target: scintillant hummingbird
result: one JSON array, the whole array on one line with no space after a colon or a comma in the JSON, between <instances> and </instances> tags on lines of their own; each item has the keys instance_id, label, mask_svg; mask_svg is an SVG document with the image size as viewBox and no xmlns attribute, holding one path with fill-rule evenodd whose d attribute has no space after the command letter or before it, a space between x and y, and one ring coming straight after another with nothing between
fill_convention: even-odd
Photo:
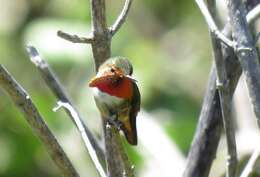
<instances>
[{"instance_id":1,"label":"scintillant hummingbird","mask_svg":"<svg viewBox=\"0 0 260 177\"><path fill-rule=\"evenodd\" d=\"M137 145L136 116L140 109L140 93L135 80L132 77L133 68L131 63L127 58L119 57L109 59L100 66L97 75L89 82L89 86L94 88L94 96L96 104L102 116L103 120L107 121L115 126L120 130L122 130L128 142L133 145Z\"/></svg>"}]
</instances>

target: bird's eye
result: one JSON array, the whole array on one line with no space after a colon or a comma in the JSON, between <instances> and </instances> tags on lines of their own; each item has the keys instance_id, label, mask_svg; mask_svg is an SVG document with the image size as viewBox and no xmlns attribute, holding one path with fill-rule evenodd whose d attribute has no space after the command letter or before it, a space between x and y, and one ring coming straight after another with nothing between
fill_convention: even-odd
<instances>
[{"instance_id":1,"label":"bird's eye","mask_svg":"<svg viewBox=\"0 0 260 177\"><path fill-rule=\"evenodd\" d=\"M116 71L114 70L116 69L112 68L109 70L113 73Z\"/></svg>"}]
</instances>

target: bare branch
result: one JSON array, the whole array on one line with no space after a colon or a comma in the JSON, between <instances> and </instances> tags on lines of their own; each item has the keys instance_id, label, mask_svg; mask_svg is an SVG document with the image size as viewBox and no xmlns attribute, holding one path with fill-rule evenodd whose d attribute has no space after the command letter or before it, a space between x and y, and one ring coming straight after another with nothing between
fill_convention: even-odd
<instances>
[{"instance_id":1,"label":"bare branch","mask_svg":"<svg viewBox=\"0 0 260 177\"><path fill-rule=\"evenodd\" d=\"M241 0L227 0L228 4L228 9L230 21L231 26L234 40L237 44L237 48L243 50L237 50L236 52L244 74L245 74L247 86L249 91L250 99L253 106L259 128L260 128L260 82L259 78L260 74L260 67L258 59L258 55L257 53L252 35L250 32L248 24L246 20L246 10L244 5L243 5Z\"/></svg>"},{"instance_id":2,"label":"bare branch","mask_svg":"<svg viewBox=\"0 0 260 177\"><path fill-rule=\"evenodd\" d=\"M212 32L211 35L211 40L212 44L213 52L217 74L217 85L216 85L218 90L221 108L223 123L226 136L226 140L228 152L227 157L227 171L226 176L229 177L235 177L236 173L237 165L237 156L236 143L235 136L234 123L232 119L231 112L231 95L228 84L229 80L228 80L226 68L224 58L223 58L221 42ZM216 7L215 0L208 0L208 8L213 18L213 20L216 20Z\"/></svg>"},{"instance_id":3,"label":"bare branch","mask_svg":"<svg viewBox=\"0 0 260 177\"><path fill-rule=\"evenodd\" d=\"M204 1L202 0L195 0L203 15L207 23L209 28L213 34L217 36L220 40L228 46L234 48L236 48L236 43L233 41L232 41L226 37L223 33L219 31L217 26L210 13L209 12L209 11Z\"/></svg>"},{"instance_id":4,"label":"bare branch","mask_svg":"<svg viewBox=\"0 0 260 177\"><path fill-rule=\"evenodd\" d=\"M55 75L51 68L46 61L42 58L40 56L37 50L32 46L28 46L27 49L29 55L31 60L35 65L38 69L40 73L47 85L51 90L56 97L61 101L70 104L79 117L78 121L72 116L70 111L66 110L66 112L70 117L73 122L77 127L81 134L82 135L82 131L84 130L84 131L93 147L97 152L99 158L103 161L105 160L105 156L104 151L100 146L93 134L90 131L84 123L82 118L79 114L75 107L70 100L60 82L56 76ZM85 141L83 137L84 136L82 136L83 140L84 141ZM87 148L89 152L89 148L87 147Z\"/></svg>"},{"instance_id":5,"label":"bare branch","mask_svg":"<svg viewBox=\"0 0 260 177\"><path fill-rule=\"evenodd\" d=\"M260 15L260 4L259 4L250 11L249 12L246 17L248 23L251 23L255 21Z\"/></svg>"},{"instance_id":6,"label":"bare branch","mask_svg":"<svg viewBox=\"0 0 260 177\"><path fill-rule=\"evenodd\" d=\"M242 172L241 176L239 177L249 177L250 175L253 171L257 161L260 155L260 148L258 147L257 147L250 158L243 171Z\"/></svg>"},{"instance_id":7,"label":"bare branch","mask_svg":"<svg viewBox=\"0 0 260 177\"><path fill-rule=\"evenodd\" d=\"M92 25L92 29L95 41L92 44L92 50L95 62L95 67L97 72L99 67L105 60L107 60L111 55L111 37L112 37L107 27L106 16L105 11L105 0L91 0L91 9Z\"/></svg>"},{"instance_id":8,"label":"bare branch","mask_svg":"<svg viewBox=\"0 0 260 177\"><path fill-rule=\"evenodd\" d=\"M222 127L221 114L221 110L218 92L216 88L216 68L212 65L207 88L205 95L200 115L199 120L190 150L188 156L187 160L187 164L184 173L184 177L208 177L211 166L214 159L220 138L220 135ZM237 82L241 74L241 68L239 63L234 53L233 49L222 45L222 51L224 58L228 78L229 82L229 86L230 94L233 94L237 84ZM226 24L222 33L226 36L231 36L231 32L230 25ZM253 18L246 18L249 20L248 23L253 23L255 17L256 19L258 15L253 16ZM252 12L250 11L248 15Z\"/></svg>"},{"instance_id":9,"label":"bare branch","mask_svg":"<svg viewBox=\"0 0 260 177\"><path fill-rule=\"evenodd\" d=\"M112 36L107 27L106 16L105 11L106 7L105 4L105 0L91 0L91 7L92 25L92 29L95 41L92 44L92 48L96 69L98 71L99 66L105 61L111 57L111 40ZM131 176L129 172L128 174L126 170L132 168L127 158L124 158L126 155L124 151L122 143L119 136L119 132L113 127L106 130L106 124L104 120L103 124L105 137L106 156L107 168L109 177L122 177L123 173L126 177ZM120 165L116 166L114 164L115 160Z\"/></svg>"},{"instance_id":10,"label":"bare branch","mask_svg":"<svg viewBox=\"0 0 260 177\"><path fill-rule=\"evenodd\" d=\"M132 0L125 0L125 3L123 8L120 14L114 23L110 28L110 32L112 36L118 31L125 21L127 16L132 3Z\"/></svg>"},{"instance_id":11,"label":"bare branch","mask_svg":"<svg viewBox=\"0 0 260 177\"><path fill-rule=\"evenodd\" d=\"M69 177L79 177L79 175L73 166L71 162L60 145L55 137L44 121L42 117L38 111L36 107L25 90L21 87L4 67L0 64L0 84L2 87L8 94L19 109L23 112L28 123L33 130L36 136L40 139L50 155L55 164L56 164L64 176Z\"/></svg>"},{"instance_id":12,"label":"bare branch","mask_svg":"<svg viewBox=\"0 0 260 177\"><path fill-rule=\"evenodd\" d=\"M63 107L70 112L71 117L73 117L80 132L83 140L87 148L91 158L95 165L95 166L99 173L101 177L106 177L105 171L104 171L102 166L97 156L96 151L93 147L89 139L87 134L86 133L84 126L83 126L80 118L78 114L72 106L68 103L63 102L59 101L57 107L56 106L53 110L56 112L59 108Z\"/></svg>"},{"instance_id":13,"label":"bare branch","mask_svg":"<svg viewBox=\"0 0 260 177\"><path fill-rule=\"evenodd\" d=\"M93 35L91 35L88 37L80 37L76 35L72 35L59 30L57 33L57 35L65 40L69 41L73 43L91 43L95 40L94 39Z\"/></svg>"},{"instance_id":14,"label":"bare branch","mask_svg":"<svg viewBox=\"0 0 260 177\"><path fill-rule=\"evenodd\" d=\"M104 122L105 127L104 130L105 134L106 148L107 152L110 152L107 155L107 159L109 172L109 176L114 177L134 177L133 168L130 163L126 153L121 143L120 134L119 136L117 128L113 127L106 122ZM117 154L120 154L120 156L117 156ZM123 161L124 163L121 162Z\"/></svg>"}]
</instances>

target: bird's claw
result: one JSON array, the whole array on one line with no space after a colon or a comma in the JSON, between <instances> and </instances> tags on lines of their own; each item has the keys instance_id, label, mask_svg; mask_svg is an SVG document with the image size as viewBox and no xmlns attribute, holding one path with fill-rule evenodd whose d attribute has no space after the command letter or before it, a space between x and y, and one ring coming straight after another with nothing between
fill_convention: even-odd
<instances>
[{"instance_id":1,"label":"bird's claw","mask_svg":"<svg viewBox=\"0 0 260 177\"><path fill-rule=\"evenodd\" d=\"M111 116L110 120L109 118L108 121L109 123L114 126L119 130L121 130L122 125L122 121L121 123L117 118L114 118L117 116Z\"/></svg>"}]
</instances>

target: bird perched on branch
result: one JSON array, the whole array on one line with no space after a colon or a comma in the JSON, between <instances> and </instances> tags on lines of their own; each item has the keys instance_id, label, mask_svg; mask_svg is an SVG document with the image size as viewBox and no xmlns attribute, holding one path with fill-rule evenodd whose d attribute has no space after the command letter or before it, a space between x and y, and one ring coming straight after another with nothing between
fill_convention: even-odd
<instances>
[{"instance_id":1,"label":"bird perched on branch","mask_svg":"<svg viewBox=\"0 0 260 177\"><path fill-rule=\"evenodd\" d=\"M101 65L96 76L89 82L89 86L94 88L94 96L96 104L99 110L104 121L107 121L111 124L115 126L120 130L122 130L128 142L133 145L137 145L136 116L140 109L140 93L135 80L131 77L133 70L132 66L129 60L125 58L121 57L117 57L109 59Z\"/></svg>"}]
</instances>

